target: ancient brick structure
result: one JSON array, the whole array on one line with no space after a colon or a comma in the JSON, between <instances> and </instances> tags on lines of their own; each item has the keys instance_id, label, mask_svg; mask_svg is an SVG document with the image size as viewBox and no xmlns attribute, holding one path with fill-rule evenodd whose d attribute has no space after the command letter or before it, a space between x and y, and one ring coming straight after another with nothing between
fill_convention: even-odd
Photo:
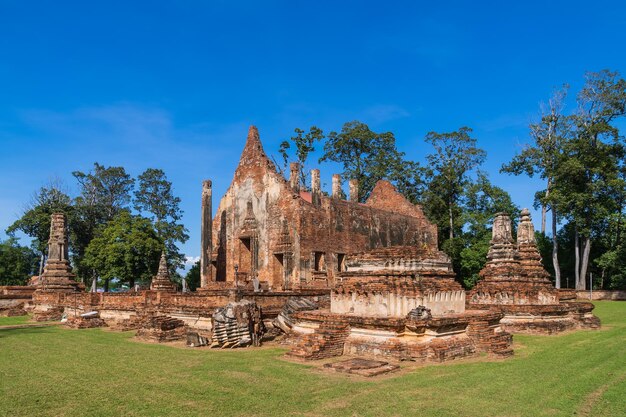
<instances>
[{"instance_id":1,"label":"ancient brick structure","mask_svg":"<svg viewBox=\"0 0 626 417\"><path fill-rule=\"evenodd\" d=\"M154 291L176 291L176 284L171 281L166 259L164 251L162 252L159 264L158 272L153 278L151 284L150 289Z\"/></svg>"},{"instance_id":2,"label":"ancient brick structure","mask_svg":"<svg viewBox=\"0 0 626 417\"><path fill-rule=\"evenodd\" d=\"M79 290L79 285L75 280L75 276L70 265L68 254L68 243L66 221L66 217L64 213L55 213L51 215L51 224L50 235L48 243L48 255L42 276L37 285L37 290L48 291L72 292Z\"/></svg>"},{"instance_id":3,"label":"ancient brick structure","mask_svg":"<svg viewBox=\"0 0 626 417\"><path fill-rule=\"evenodd\" d=\"M322 359L347 353L358 355L437 362L475 355L481 351L505 357L512 354L510 335L500 329L499 322L503 314L484 311L465 311L465 292L455 280L449 258L440 251L428 247L403 246L375 249L362 253L349 255L346 264L347 271L341 273L331 293L331 310L304 311L293 315L299 321L292 327L296 335L290 355L306 359Z\"/></svg>"},{"instance_id":4,"label":"ancient brick structure","mask_svg":"<svg viewBox=\"0 0 626 417\"><path fill-rule=\"evenodd\" d=\"M68 243L66 221L66 216L62 213L55 213L51 215L51 224L50 235L48 243L48 257L44 267L44 271L37 284L36 289L33 295L33 302L35 306L33 313L33 318L38 321L57 320L61 319L63 312L63 308L55 303L56 294L71 293L75 293L85 288L81 284L77 283L69 262L68 251Z\"/></svg>"},{"instance_id":5,"label":"ancient brick structure","mask_svg":"<svg viewBox=\"0 0 626 417\"><path fill-rule=\"evenodd\" d=\"M207 214L203 208L203 235L201 252L204 259L202 289L242 287L252 288L250 282L257 277L262 288L274 291L311 288L331 288L348 254L392 246L412 246L436 251L437 239L437 228L427 221L420 208L411 204L386 181L379 181L365 204L358 203L358 187L354 181L350 181L350 201L342 200L341 181L338 175L333 176L331 197L324 196L320 190L320 170L312 170L311 193L300 190L299 166L293 163L290 168L291 177L288 181L279 173L264 152L256 128L251 126L240 161L229 189L220 201L216 216L210 226L206 221ZM210 196L204 183L203 207L210 207ZM207 238L212 231L212 239Z\"/></svg>"},{"instance_id":6,"label":"ancient brick structure","mask_svg":"<svg viewBox=\"0 0 626 417\"><path fill-rule=\"evenodd\" d=\"M34 307L32 301L32 297L36 287L28 286L0 286L0 317L5 316L20 316L32 311Z\"/></svg>"},{"instance_id":7,"label":"ancient brick structure","mask_svg":"<svg viewBox=\"0 0 626 417\"><path fill-rule=\"evenodd\" d=\"M186 338L187 330L183 321L172 317L156 315L143 320L141 327L137 330L136 335L137 338L157 342L169 342L181 340Z\"/></svg>"},{"instance_id":8,"label":"ancient brick structure","mask_svg":"<svg viewBox=\"0 0 626 417\"><path fill-rule=\"evenodd\" d=\"M517 242L513 241L510 217L505 213L498 213L494 220L491 242L486 265L480 273L481 278L475 287L470 291L468 301L470 308L481 309L489 309L506 314L501 323L507 331L533 333L553 333L578 328L599 328L599 321L591 312L594 305L587 303L562 301L558 291L549 280L549 275L542 265L535 239L534 229L528 209L523 209L518 227Z\"/></svg>"}]
</instances>

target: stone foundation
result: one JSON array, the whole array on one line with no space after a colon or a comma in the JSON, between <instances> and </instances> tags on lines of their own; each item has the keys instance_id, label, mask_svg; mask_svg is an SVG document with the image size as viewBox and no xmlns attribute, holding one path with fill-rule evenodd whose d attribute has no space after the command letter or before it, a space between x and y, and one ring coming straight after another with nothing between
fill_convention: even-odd
<instances>
[{"instance_id":1,"label":"stone foundation","mask_svg":"<svg viewBox=\"0 0 626 417\"><path fill-rule=\"evenodd\" d=\"M502 314L485 311L472 311L461 314L415 320L395 318L381 318L334 314L327 311L319 311L297 313L298 325L293 328L291 356L309 360L323 359L344 354L423 362L441 362L459 358L474 356L482 352L504 357L512 355L511 336L500 328L499 324Z\"/></svg>"},{"instance_id":2,"label":"stone foundation","mask_svg":"<svg viewBox=\"0 0 626 417\"><path fill-rule=\"evenodd\" d=\"M34 319L38 321L60 320L62 316L73 317L92 311L97 311L101 319L112 329L125 331L140 329L146 320L156 315L164 315L181 321L189 328L204 336L210 336L212 329L212 316L216 308L225 306L230 302L245 299L255 302L262 310L264 320L273 320L280 312L288 299L307 299L315 302L322 306L329 306L328 290L292 292L275 292L259 293L251 291L237 291L232 290L216 290L193 293L179 293L155 291L147 291L123 293L66 293L37 291L33 297L36 304Z\"/></svg>"}]
</instances>

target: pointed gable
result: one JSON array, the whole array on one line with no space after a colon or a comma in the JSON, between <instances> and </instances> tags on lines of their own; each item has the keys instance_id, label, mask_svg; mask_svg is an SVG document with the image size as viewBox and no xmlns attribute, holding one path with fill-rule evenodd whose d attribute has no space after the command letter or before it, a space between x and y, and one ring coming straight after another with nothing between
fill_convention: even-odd
<instances>
[{"instance_id":1,"label":"pointed gable","mask_svg":"<svg viewBox=\"0 0 626 417\"><path fill-rule=\"evenodd\" d=\"M240 158L239 164L235 172L235 179L238 180L248 177L260 177L269 172L277 176L283 178L278 173L273 162L268 157L264 151L260 138L258 130L255 126L250 126L246 142Z\"/></svg>"},{"instance_id":2,"label":"pointed gable","mask_svg":"<svg viewBox=\"0 0 626 417\"><path fill-rule=\"evenodd\" d=\"M400 194L392 184L385 180L379 180L376 184L365 204L366 205L375 208L399 214L425 219L422 209L419 205L415 205L410 202L401 194Z\"/></svg>"}]
</instances>

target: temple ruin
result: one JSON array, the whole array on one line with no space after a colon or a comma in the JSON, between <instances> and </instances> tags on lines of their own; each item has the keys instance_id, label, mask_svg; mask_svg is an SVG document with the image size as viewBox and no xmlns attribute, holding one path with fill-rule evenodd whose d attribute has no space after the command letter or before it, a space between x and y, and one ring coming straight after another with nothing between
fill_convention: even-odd
<instances>
[{"instance_id":1,"label":"temple ruin","mask_svg":"<svg viewBox=\"0 0 626 417\"><path fill-rule=\"evenodd\" d=\"M331 292L331 308L300 312L295 315L297 321L293 328L294 340L290 355L310 360L350 354L426 362L438 362L476 355L483 352L503 357L511 355L511 335L500 328L501 313L486 311L466 311L465 292L455 280L450 260L443 252L429 247L393 246L348 255L347 270L339 274L339 278Z\"/></svg>"},{"instance_id":2,"label":"temple ruin","mask_svg":"<svg viewBox=\"0 0 626 417\"><path fill-rule=\"evenodd\" d=\"M517 242L513 239L511 221L507 213L498 213L493 222L492 237L485 267L480 272L480 279L475 287L469 292L468 304L471 308L486 309L505 313L501 323L504 328L512 332L537 333L552 333L579 328L596 328L600 326L599 319L592 314L593 304L586 302L561 301L560 293L550 282L548 273L541 264L541 257L536 244L534 227L528 209L522 209L518 227Z\"/></svg>"},{"instance_id":3,"label":"temple ruin","mask_svg":"<svg viewBox=\"0 0 626 417\"><path fill-rule=\"evenodd\" d=\"M211 224L207 221L211 205L211 181L205 181L203 185L203 225L201 254L202 290L231 287L253 289L253 279L258 279L260 288L272 291L315 289L330 289L339 273L345 270L346 255L376 248L404 245L435 249L437 244L437 231L435 226L428 222L421 209L407 201L386 181L379 181L364 205L358 202L357 182L351 182L350 201L341 199L340 179L338 175L333 176L333 193L329 196L323 195L320 188L320 171L312 170L311 192L300 189L299 166L292 163L288 180L281 175L264 152L256 128L251 126L247 140L232 182L218 206L217 213Z\"/></svg>"},{"instance_id":4,"label":"temple ruin","mask_svg":"<svg viewBox=\"0 0 626 417\"><path fill-rule=\"evenodd\" d=\"M563 302L541 264L528 211L523 211L515 242L508 215L496 215L488 260L476 288L467 294L456 280L449 257L437 248L437 227L428 221L419 205L410 204L388 181L378 181L365 203L359 202L358 181L349 178L348 200L343 195L340 175L333 175L330 196L322 193L319 169L312 170L310 190L300 187L300 165L291 163L289 179L284 178L265 153L256 128L251 127L231 184L212 215L212 181L202 182L200 286L196 292L178 292L169 275L165 254L161 256L158 272L153 278L149 289L119 293L87 293L74 279L68 259L65 215L53 214L47 263L35 289L11 289L24 307L31 292L35 320L59 320L62 316L73 317L74 328L104 325L123 330L138 329L138 337L159 341L187 339L189 346L231 347L260 344L264 333L288 332L292 357L318 359L347 354L426 362L438 362L486 353L497 356L512 355L510 331L535 331L547 333L568 329L598 327L590 303ZM368 365L357 360L340 366L363 370Z\"/></svg>"}]
</instances>

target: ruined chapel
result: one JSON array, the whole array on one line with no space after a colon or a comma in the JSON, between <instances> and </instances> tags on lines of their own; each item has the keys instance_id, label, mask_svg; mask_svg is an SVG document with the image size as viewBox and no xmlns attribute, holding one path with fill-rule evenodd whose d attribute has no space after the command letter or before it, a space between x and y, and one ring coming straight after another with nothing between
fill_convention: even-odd
<instances>
[{"instance_id":1,"label":"ruined chapel","mask_svg":"<svg viewBox=\"0 0 626 417\"><path fill-rule=\"evenodd\" d=\"M211 221L211 181L203 182L202 236L201 265L203 289L223 287L227 283L250 287L255 276L264 289L283 290L333 287L339 272L345 271L347 254L394 246L411 246L430 251L437 251L437 228L427 220L419 206L411 204L387 181L379 181L365 203L359 203L358 181L349 181L349 200L342 199L340 175L332 176L332 195L323 195L320 186L320 171L314 168L311 173L311 192L300 189L299 165L292 162L288 181L281 175L264 152L257 129L253 126L249 130L247 140L232 182L219 204L215 218Z\"/></svg>"}]
</instances>

